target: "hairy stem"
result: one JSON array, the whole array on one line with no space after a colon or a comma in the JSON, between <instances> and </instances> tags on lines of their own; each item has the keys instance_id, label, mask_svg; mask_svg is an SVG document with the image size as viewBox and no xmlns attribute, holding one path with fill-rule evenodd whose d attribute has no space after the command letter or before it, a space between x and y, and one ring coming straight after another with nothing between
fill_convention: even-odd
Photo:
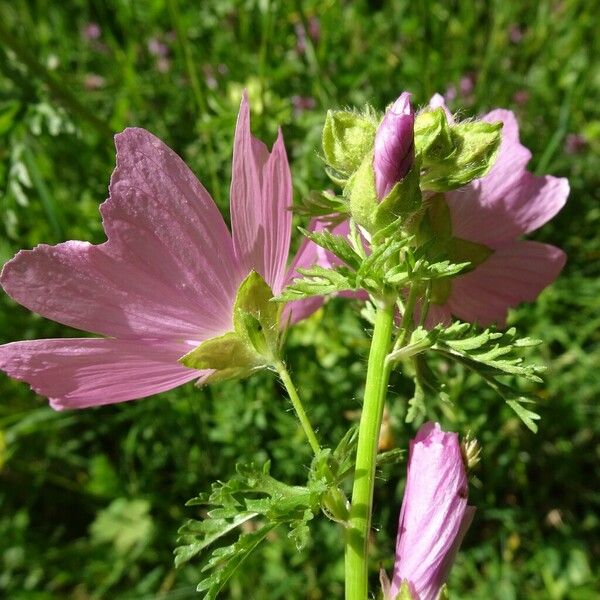
<instances>
[{"instance_id":1,"label":"hairy stem","mask_svg":"<svg viewBox=\"0 0 600 600\"><path fill-rule=\"evenodd\" d=\"M321 447L314 430L311 424L289 373L285 365L282 361L277 361L274 366L287 392L313 452L316 454L320 451Z\"/></svg>"},{"instance_id":2,"label":"hairy stem","mask_svg":"<svg viewBox=\"0 0 600 600\"><path fill-rule=\"evenodd\" d=\"M360 422L350 516L346 536L345 566L346 570L346 600L367 600L368 590L368 536L370 528L373 499L376 459L379 435L383 414L390 369L386 360L391 344L394 310L392 305L378 307L376 316L372 342L369 356L364 401Z\"/></svg>"}]
</instances>

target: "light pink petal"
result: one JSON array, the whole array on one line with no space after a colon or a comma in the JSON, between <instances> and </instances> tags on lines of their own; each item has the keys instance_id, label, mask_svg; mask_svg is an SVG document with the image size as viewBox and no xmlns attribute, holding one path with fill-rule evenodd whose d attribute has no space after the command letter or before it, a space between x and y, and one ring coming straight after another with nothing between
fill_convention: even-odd
<instances>
[{"instance_id":1,"label":"light pink petal","mask_svg":"<svg viewBox=\"0 0 600 600\"><path fill-rule=\"evenodd\" d=\"M101 207L108 242L98 246L75 241L53 246L41 245L31 251L23 251L5 265L1 278L2 285L8 294L32 311L67 325L101 334L126 338L141 336L201 340L231 328L231 308L241 277L233 252L232 242L221 215L206 191L181 159L157 138L143 129L127 129L115 137L117 149L117 167L111 179L110 197Z\"/></svg>"},{"instance_id":2,"label":"light pink petal","mask_svg":"<svg viewBox=\"0 0 600 600\"><path fill-rule=\"evenodd\" d=\"M466 506L464 514L460 524L458 533L452 545L441 564L439 570L439 576L440 580L446 581L453 565L463 540L467 532L470 527L476 512L476 507L472 506Z\"/></svg>"},{"instance_id":3,"label":"light pink petal","mask_svg":"<svg viewBox=\"0 0 600 600\"><path fill-rule=\"evenodd\" d=\"M112 339L83 338L79 339L56 339L15 342L0 346L0 368L13 378L27 382L34 391L49 398L53 408L60 409L96 406L146 397L178 386L201 376L203 372L190 369L178 364L177 360L190 349L184 345L153 340L124 341Z\"/></svg>"},{"instance_id":4,"label":"light pink petal","mask_svg":"<svg viewBox=\"0 0 600 600\"><path fill-rule=\"evenodd\" d=\"M553 246L531 241L517 241L498 249L484 262L472 271L456 277L452 283L452 290L446 306L451 313L463 320L485 326L495 323L502 326L505 322L509 308L514 307L523 302L535 300L542 290L557 278L565 263L567 257L562 250Z\"/></svg>"},{"instance_id":5,"label":"light pink petal","mask_svg":"<svg viewBox=\"0 0 600 600\"><path fill-rule=\"evenodd\" d=\"M458 548L457 540L464 535L463 527L467 505L468 483L457 434L443 432L438 424L427 423L420 430L416 438L411 442L406 487L399 522L395 564L391 592L392 599L404 579L408 580L418 600L435 600L451 563L448 559Z\"/></svg>"},{"instance_id":6,"label":"light pink petal","mask_svg":"<svg viewBox=\"0 0 600 600\"><path fill-rule=\"evenodd\" d=\"M526 167L532 155L520 142L516 118L512 112L499 109L487 114L483 120L490 122L503 121L501 148L495 163L486 176L464 187L445 195L450 209L454 236L494 247L538 228L552 218L564 205L570 191L567 179L548 176L539 177L527 172Z\"/></svg>"},{"instance_id":7,"label":"light pink petal","mask_svg":"<svg viewBox=\"0 0 600 600\"><path fill-rule=\"evenodd\" d=\"M262 142L251 135L248 97L244 92L237 121L234 144L231 189L231 215L235 253L246 272L256 270L278 295L283 286L291 236L292 212L292 193L291 176L281 130L270 154Z\"/></svg>"}]
</instances>

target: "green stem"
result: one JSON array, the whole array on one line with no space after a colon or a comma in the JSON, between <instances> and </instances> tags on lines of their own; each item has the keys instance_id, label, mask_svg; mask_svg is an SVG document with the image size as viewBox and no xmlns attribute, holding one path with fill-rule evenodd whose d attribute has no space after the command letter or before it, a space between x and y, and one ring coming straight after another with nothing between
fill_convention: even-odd
<instances>
[{"instance_id":1,"label":"green stem","mask_svg":"<svg viewBox=\"0 0 600 600\"><path fill-rule=\"evenodd\" d=\"M287 392L310 445L316 455L321 449L320 444L309 420L294 384L288 371L285 365L281 360L273 364L280 377L283 384Z\"/></svg>"},{"instance_id":2,"label":"green stem","mask_svg":"<svg viewBox=\"0 0 600 600\"><path fill-rule=\"evenodd\" d=\"M385 360L390 349L394 312L393 306L381 306L377 311L368 363L364 401L360 422L350 517L346 534L346 553L345 557L346 579L346 600L367 600L368 590L368 538L372 511L375 471L379 435L383 414L390 369Z\"/></svg>"}]
</instances>

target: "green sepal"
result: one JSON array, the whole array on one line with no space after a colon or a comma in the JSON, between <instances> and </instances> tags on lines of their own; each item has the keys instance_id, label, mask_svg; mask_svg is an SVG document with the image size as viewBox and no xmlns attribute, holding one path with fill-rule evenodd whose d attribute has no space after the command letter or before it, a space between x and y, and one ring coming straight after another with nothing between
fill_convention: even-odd
<instances>
[{"instance_id":1,"label":"green sepal","mask_svg":"<svg viewBox=\"0 0 600 600\"><path fill-rule=\"evenodd\" d=\"M479 121L455 124L450 127L451 138L455 151L446 158L423 164L423 171L421 179L421 189L428 191L442 192L455 189L463 186L475 179L483 177L489 170L495 161L501 142L502 122L490 123Z\"/></svg>"},{"instance_id":2,"label":"green sepal","mask_svg":"<svg viewBox=\"0 0 600 600\"><path fill-rule=\"evenodd\" d=\"M399 224L406 222L408 215L415 214L422 206L422 197L419 182L419 164L417 160L407 175L395 185L385 197L379 200L377 196L373 163L373 154L371 150L364 158L359 168L351 177L344 191L349 200L350 213L355 222L363 227L373 235L386 228L400 219Z\"/></svg>"},{"instance_id":3,"label":"green sepal","mask_svg":"<svg viewBox=\"0 0 600 600\"><path fill-rule=\"evenodd\" d=\"M365 155L358 169L349 180L343 194L349 198L350 212L355 222L371 232L376 231L375 220L376 212L378 208L379 204L376 191L375 176L372 164L373 162L373 150Z\"/></svg>"},{"instance_id":4,"label":"green sepal","mask_svg":"<svg viewBox=\"0 0 600 600\"><path fill-rule=\"evenodd\" d=\"M234 305L233 319L235 332L243 338L249 341L257 353L268 358L277 353L280 329L279 325L283 304L271 301L273 297L272 290L260 275L252 270L239 287Z\"/></svg>"},{"instance_id":5,"label":"green sepal","mask_svg":"<svg viewBox=\"0 0 600 600\"><path fill-rule=\"evenodd\" d=\"M328 111L322 135L322 146L325 160L328 166L341 176L337 178L333 172L333 179L340 184L359 168L364 156L372 150L377 126L377 121L371 111L368 109L362 114L350 111Z\"/></svg>"},{"instance_id":6,"label":"green sepal","mask_svg":"<svg viewBox=\"0 0 600 600\"><path fill-rule=\"evenodd\" d=\"M409 583L405 580L403 580L400 588L394 600L415 600L410 590Z\"/></svg>"},{"instance_id":7,"label":"green sepal","mask_svg":"<svg viewBox=\"0 0 600 600\"><path fill-rule=\"evenodd\" d=\"M412 168L404 178L395 184L386 197L379 202L375 212L374 220L376 229L380 230L387 227L399 219L406 220L407 216L418 211L422 204L422 197L420 189L419 165L416 160Z\"/></svg>"},{"instance_id":8,"label":"green sepal","mask_svg":"<svg viewBox=\"0 0 600 600\"><path fill-rule=\"evenodd\" d=\"M437 600L449 600L450 596L448 590L447 585L444 584L440 590L436 599Z\"/></svg>"},{"instance_id":9,"label":"green sepal","mask_svg":"<svg viewBox=\"0 0 600 600\"><path fill-rule=\"evenodd\" d=\"M424 165L428 166L440 160L444 160L450 157L456 150L452 137L450 126L448 123L445 111L440 107L433 110L426 111L419 114L415 119L414 132L414 139L416 155L420 157Z\"/></svg>"},{"instance_id":10,"label":"green sepal","mask_svg":"<svg viewBox=\"0 0 600 600\"><path fill-rule=\"evenodd\" d=\"M213 369L217 370L254 368L261 364L260 356L235 332L229 332L224 335L206 340L179 360L180 363L187 367L200 370Z\"/></svg>"},{"instance_id":11,"label":"green sepal","mask_svg":"<svg viewBox=\"0 0 600 600\"><path fill-rule=\"evenodd\" d=\"M202 383L211 383L236 378L246 377L256 370L269 367L275 360L278 352L280 331L280 317L283 305L279 303L271 302L273 295L270 288L258 273L252 271L239 287L234 304L233 317L233 331L207 340L179 359L180 363L189 368L200 370L215 370Z\"/></svg>"}]
</instances>

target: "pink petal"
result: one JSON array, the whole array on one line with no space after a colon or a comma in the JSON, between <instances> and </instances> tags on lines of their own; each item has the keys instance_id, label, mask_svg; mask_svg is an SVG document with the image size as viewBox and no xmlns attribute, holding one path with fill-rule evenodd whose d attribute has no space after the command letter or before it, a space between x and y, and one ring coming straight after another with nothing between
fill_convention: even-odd
<instances>
[{"instance_id":1,"label":"pink petal","mask_svg":"<svg viewBox=\"0 0 600 600\"><path fill-rule=\"evenodd\" d=\"M91 338L76 339L56 339L15 342L0 346L0 368L13 378L29 383L34 391L49 398L52 407L58 410L68 408L82 408L119 402L146 397L178 386L202 376L202 372L183 367L176 361L189 349L186 345L152 340L138 340L132 341Z\"/></svg>"},{"instance_id":2,"label":"pink petal","mask_svg":"<svg viewBox=\"0 0 600 600\"><path fill-rule=\"evenodd\" d=\"M292 216L291 212L292 200L291 176L282 137L281 130L270 154L261 141L251 135L249 107L246 93L244 93L237 122L234 144L231 189L231 213L234 249L239 261L246 271L257 270L277 295L283 286L291 235Z\"/></svg>"},{"instance_id":3,"label":"pink petal","mask_svg":"<svg viewBox=\"0 0 600 600\"><path fill-rule=\"evenodd\" d=\"M502 326L505 322L509 308L514 307L523 302L535 300L542 290L557 278L566 261L566 254L554 246L531 241L517 241L497 249L490 257L471 272L456 277L452 283L452 290L446 306L455 315L463 320L485 326L494 323Z\"/></svg>"},{"instance_id":4,"label":"pink petal","mask_svg":"<svg viewBox=\"0 0 600 600\"><path fill-rule=\"evenodd\" d=\"M500 121L504 123L500 150L495 164L486 176L460 189L445 194L450 209L454 236L494 247L538 228L552 218L564 205L569 193L569 185L567 179L548 176L539 177L527 172L526 166L532 155L519 141L518 123L512 111L498 109L487 114L483 120L490 122Z\"/></svg>"},{"instance_id":5,"label":"pink petal","mask_svg":"<svg viewBox=\"0 0 600 600\"><path fill-rule=\"evenodd\" d=\"M447 305L440 305L431 303L429 307L426 319L425 320L425 325L427 329L431 329L437 325L442 324L445 326L449 326L452 321L452 315L450 310ZM415 311L415 321L417 324L420 320L421 316L420 312L421 310L420 306L418 306Z\"/></svg>"},{"instance_id":6,"label":"pink petal","mask_svg":"<svg viewBox=\"0 0 600 600\"><path fill-rule=\"evenodd\" d=\"M467 510L468 483L457 434L443 432L438 424L428 423L423 425L415 439L411 442L406 487L399 522L394 573L391 589L391 598L397 593L402 581L408 580L419 600L435 600L444 581L460 538L464 535L465 514Z\"/></svg>"},{"instance_id":7,"label":"pink petal","mask_svg":"<svg viewBox=\"0 0 600 600\"><path fill-rule=\"evenodd\" d=\"M116 136L117 164L110 183L110 198L100 207L108 241L100 246L74 241L54 246L41 245L31 251L23 251L5 265L1 278L2 286L16 301L46 317L70 326L107 335L128 338L140 336L178 338L201 340L231 328L231 308L241 277L233 252L232 242L221 215L206 191L181 159L157 138L143 129L128 129Z\"/></svg>"}]
</instances>

